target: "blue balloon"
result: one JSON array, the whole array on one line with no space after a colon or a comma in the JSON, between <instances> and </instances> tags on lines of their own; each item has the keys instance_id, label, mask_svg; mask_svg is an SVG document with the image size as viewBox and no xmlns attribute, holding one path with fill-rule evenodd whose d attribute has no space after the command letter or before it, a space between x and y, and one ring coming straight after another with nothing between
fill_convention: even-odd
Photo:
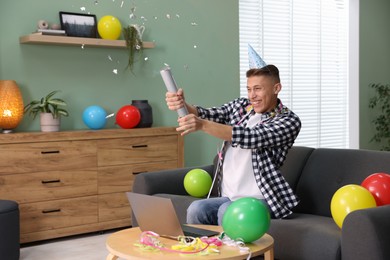
<instances>
[{"instance_id":1,"label":"blue balloon","mask_svg":"<svg viewBox=\"0 0 390 260\"><path fill-rule=\"evenodd\" d=\"M106 119L107 113L102 107L94 105L88 107L84 110L82 118L84 123L91 129L95 130L100 129L104 127L106 123Z\"/></svg>"}]
</instances>

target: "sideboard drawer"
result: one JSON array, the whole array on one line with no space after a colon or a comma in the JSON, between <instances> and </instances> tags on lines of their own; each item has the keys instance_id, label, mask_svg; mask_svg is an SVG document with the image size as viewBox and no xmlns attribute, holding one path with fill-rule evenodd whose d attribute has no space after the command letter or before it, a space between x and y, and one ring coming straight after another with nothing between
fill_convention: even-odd
<instances>
[{"instance_id":1,"label":"sideboard drawer","mask_svg":"<svg viewBox=\"0 0 390 260\"><path fill-rule=\"evenodd\" d=\"M103 222L108 221L122 219L131 219L131 209L125 192L118 193L98 195L99 215L99 222Z\"/></svg>"},{"instance_id":2,"label":"sideboard drawer","mask_svg":"<svg viewBox=\"0 0 390 260\"><path fill-rule=\"evenodd\" d=\"M97 196L88 196L88 197L59 200L55 200L46 202L30 203L20 205L21 233L27 233L61 228L86 224L95 223L98 221L97 211L98 207L97 200Z\"/></svg>"},{"instance_id":3,"label":"sideboard drawer","mask_svg":"<svg viewBox=\"0 0 390 260\"><path fill-rule=\"evenodd\" d=\"M160 170L177 168L177 161L165 161L161 162L128 165L112 166L98 167L98 194L122 192L130 191L133 185L134 176L140 173Z\"/></svg>"},{"instance_id":4,"label":"sideboard drawer","mask_svg":"<svg viewBox=\"0 0 390 260\"><path fill-rule=\"evenodd\" d=\"M96 167L96 147L94 141L69 141L67 142L54 142L32 143L28 145L24 144L8 144L0 145L0 175L9 174L33 172L62 170L73 169L81 169L87 167Z\"/></svg>"},{"instance_id":5,"label":"sideboard drawer","mask_svg":"<svg viewBox=\"0 0 390 260\"><path fill-rule=\"evenodd\" d=\"M13 175L0 175L0 198L5 199L15 200L20 203L24 203L42 201L75 197L92 195L96 195L97 191L97 178L96 167L87 169L79 170L55 171L49 172L29 173Z\"/></svg>"},{"instance_id":6,"label":"sideboard drawer","mask_svg":"<svg viewBox=\"0 0 390 260\"><path fill-rule=\"evenodd\" d=\"M158 136L156 137L151 137L129 138L123 139L101 140L98 141L98 166L118 165L122 164L139 163L173 160L177 160L178 156L178 151L177 136Z\"/></svg>"}]
</instances>

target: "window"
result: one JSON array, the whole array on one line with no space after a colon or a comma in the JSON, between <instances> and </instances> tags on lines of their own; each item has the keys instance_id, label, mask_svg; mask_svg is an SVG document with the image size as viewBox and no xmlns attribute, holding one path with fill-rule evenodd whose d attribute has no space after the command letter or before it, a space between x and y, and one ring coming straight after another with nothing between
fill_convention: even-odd
<instances>
[{"instance_id":1,"label":"window","mask_svg":"<svg viewBox=\"0 0 390 260\"><path fill-rule=\"evenodd\" d=\"M350 104L355 102L356 96L350 97L350 82L349 73L351 72L349 58L349 0L240 0L240 68L241 82L240 95L247 96L245 71L249 68L248 61L248 43L257 51L267 64L274 64L279 68L283 87L279 96L283 103L291 109L301 118L302 128L295 145L318 147L348 148L356 146L356 139L351 141L350 132L357 131L356 120L350 117L358 112L350 113ZM356 133L351 136L356 137Z\"/></svg>"}]
</instances>

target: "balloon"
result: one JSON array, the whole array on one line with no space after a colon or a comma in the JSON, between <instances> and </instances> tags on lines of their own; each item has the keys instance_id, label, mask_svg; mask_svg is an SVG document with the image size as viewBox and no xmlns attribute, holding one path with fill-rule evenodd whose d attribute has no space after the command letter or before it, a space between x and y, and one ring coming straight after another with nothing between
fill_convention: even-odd
<instances>
[{"instance_id":1,"label":"balloon","mask_svg":"<svg viewBox=\"0 0 390 260\"><path fill-rule=\"evenodd\" d=\"M374 197L376 201L377 206L380 206L390 204L390 175L385 173L374 173L369 176L362 182L361 186L365 188L370 191L370 192Z\"/></svg>"},{"instance_id":2,"label":"balloon","mask_svg":"<svg viewBox=\"0 0 390 260\"><path fill-rule=\"evenodd\" d=\"M376 203L374 198L372 194L366 189L360 185L350 184L351 185L346 185L338 189L334 194L331 201L331 213L334 220L337 225L341 228L344 220L347 215L351 212L361 209L376 207Z\"/></svg>"},{"instance_id":3,"label":"balloon","mask_svg":"<svg viewBox=\"0 0 390 260\"><path fill-rule=\"evenodd\" d=\"M135 106L129 105L125 105L119 109L116 115L116 122L121 128L128 129L135 128L133 127L137 126L140 121L141 117L140 112Z\"/></svg>"},{"instance_id":4,"label":"balloon","mask_svg":"<svg viewBox=\"0 0 390 260\"><path fill-rule=\"evenodd\" d=\"M112 40L116 40L120 37L122 29L121 23L120 22L117 18L113 16L107 15L108 16L104 16L99 20L98 25L98 32L101 37L101 38L106 39Z\"/></svg>"},{"instance_id":5,"label":"balloon","mask_svg":"<svg viewBox=\"0 0 390 260\"><path fill-rule=\"evenodd\" d=\"M84 123L91 129L100 129L104 127L106 123L106 119L107 113L102 107L94 105L86 108L83 113L82 118Z\"/></svg>"},{"instance_id":6,"label":"balloon","mask_svg":"<svg viewBox=\"0 0 390 260\"><path fill-rule=\"evenodd\" d=\"M269 228L270 224L270 214L267 205L263 202L257 199L250 197L245 197L237 200L231 203L227 208L223 216L222 221L222 225L223 229L227 236L234 240L240 239L246 243L252 242L262 237L266 233Z\"/></svg>"},{"instance_id":7,"label":"balloon","mask_svg":"<svg viewBox=\"0 0 390 260\"><path fill-rule=\"evenodd\" d=\"M188 171L184 179L184 186L187 193L194 197L203 197L208 194L209 191L211 187L212 181L211 177L208 172L202 169L195 169Z\"/></svg>"}]
</instances>

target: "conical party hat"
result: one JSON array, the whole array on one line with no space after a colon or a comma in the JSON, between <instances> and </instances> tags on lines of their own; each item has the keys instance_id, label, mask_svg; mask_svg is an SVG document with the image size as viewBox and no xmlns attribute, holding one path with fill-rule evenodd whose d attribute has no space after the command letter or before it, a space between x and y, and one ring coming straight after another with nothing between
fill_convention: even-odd
<instances>
[{"instance_id":1,"label":"conical party hat","mask_svg":"<svg viewBox=\"0 0 390 260\"><path fill-rule=\"evenodd\" d=\"M252 68L261 68L267 65L257 52L256 52L250 44L248 44L248 51L249 67Z\"/></svg>"}]
</instances>

